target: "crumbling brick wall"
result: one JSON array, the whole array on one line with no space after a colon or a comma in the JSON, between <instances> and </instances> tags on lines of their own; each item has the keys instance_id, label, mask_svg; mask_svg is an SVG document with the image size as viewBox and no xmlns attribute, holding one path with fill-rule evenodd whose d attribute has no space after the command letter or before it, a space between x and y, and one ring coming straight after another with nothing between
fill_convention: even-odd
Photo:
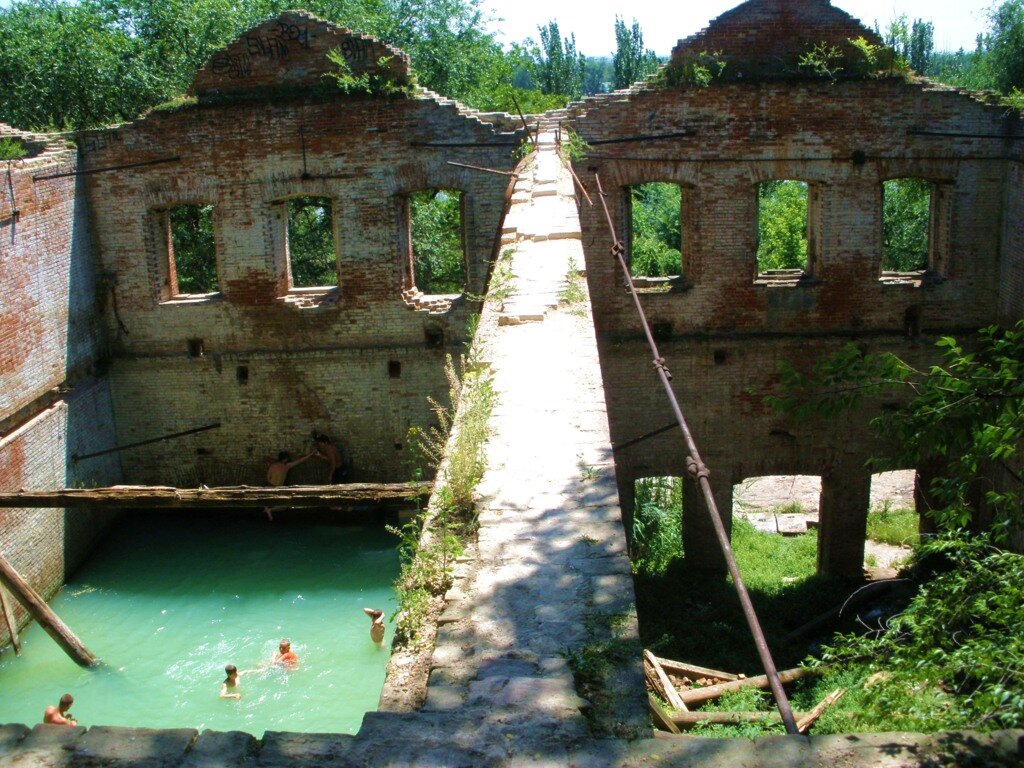
<instances>
[{"instance_id":1,"label":"crumbling brick wall","mask_svg":"<svg viewBox=\"0 0 1024 768\"><path fill-rule=\"evenodd\" d=\"M403 54L303 13L288 13L243 35L201 69L192 88L198 102L153 113L129 125L84 135L82 149L85 168L135 167L89 176L89 193L100 260L116 286L118 315L107 313L114 352L111 376L119 438L124 442L219 421L222 427L191 439L140 450L124 465L127 479L157 484L198 475L248 482L260 481L268 460L282 449L303 453L315 428L338 438L353 458L353 479L404 480L410 473L407 428L432 422L427 396L444 401L448 387L442 370L446 353L458 355L486 284L509 189L509 177L452 165L449 161L511 172L520 134L426 92L405 86L408 62ZM407 194L426 187L461 190L468 283L464 295L454 300L420 296L412 287L409 271ZM166 246L154 232L154 218L170 205L213 204L219 293L197 298L166 295ZM290 289L283 243L286 224L283 201L302 194L332 199L337 244L339 285L333 292ZM357 77L365 71L406 92L390 93L375 80L365 91L342 92L328 76L330 50L341 51ZM296 479L318 478L315 463L296 470Z\"/></svg>"},{"instance_id":2,"label":"crumbling brick wall","mask_svg":"<svg viewBox=\"0 0 1024 768\"><path fill-rule=\"evenodd\" d=\"M756 475L801 473L846 478L851 486L864 484L864 461L881 447L866 425L879 402L839 421L798 424L767 409L761 400L776 384L781 360L806 368L819 356L851 340L871 351L890 350L921 364L935 358L931 343L939 333L969 333L1002 317L1021 315L1008 308L1020 293L1006 282L1019 272L1020 231L1018 169L1006 161L1006 137L1014 135L1016 120L1001 108L987 105L957 90L924 81L889 77L814 80L776 69L776 77L714 79L709 86L652 84L584 101L570 124L591 146L575 170L593 191L599 173L618 238L627 242L627 187L657 180L683 186L681 278L642 282L641 300L674 375L673 386L724 498L732 484ZM580 205L588 281L599 342L613 444L622 444L673 421L619 267L608 255L612 240L601 206ZM815 186L819 207L814 218L812 258L804 274L785 283L757 277L757 184L769 179L799 179ZM902 177L927 178L942 192L944 209L935 236L941 259L916 279L882 279L882 181ZM680 42L680 52L718 39L728 72L732 42L766 34L756 24L767 6L807 5L812 28L800 29L804 39L823 37L836 20L827 3L758 0L740 6L693 40ZM636 477L684 474L685 447L677 433L668 433L616 452L621 490L629 496ZM777 52L736 45L736 56L769 70ZM863 527L856 521L840 534L863 543Z\"/></svg>"},{"instance_id":3,"label":"crumbling brick wall","mask_svg":"<svg viewBox=\"0 0 1024 768\"><path fill-rule=\"evenodd\" d=\"M2 125L0 134L18 139L30 154L0 169L0 280L3 290L0 300L0 489L55 489L80 484L111 484L121 478L116 456L76 463L71 456L112 447L114 440L109 388L93 376L103 349L97 302L97 290L82 181L73 175L77 165L77 151L57 138L21 133ZM101 534L108 516L79 511L0 509L0 551L45 598L52 597ZM29 620L19 604L13 609L20 625ZM8 641L6 627L0 625L0 647Z\"/></svg>"}]
</instances>

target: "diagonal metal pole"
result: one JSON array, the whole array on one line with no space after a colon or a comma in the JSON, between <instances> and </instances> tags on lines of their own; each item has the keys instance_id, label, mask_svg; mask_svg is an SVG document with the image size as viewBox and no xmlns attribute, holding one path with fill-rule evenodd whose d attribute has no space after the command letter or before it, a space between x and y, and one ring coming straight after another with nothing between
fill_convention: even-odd
<instances>
[{"instance_id":1,"label":"diagonal metal pole","mask_svg":"<svg viewBox=\"0 0 1024 768\"><path fill-rule=\"evenodd\" d=\"M716 535L744 613L783 722L789 735L799 733L794 716L748 593L739 571L724 524L714 499L708 478L709 472L702 460L671 386L671 374L659 352L635 288L629 268L625 260L625 248L618 238L607 206L606 197L599 175L595 172L597 187L613 242L611 252L621 267L640 318L641 324L654 357L653 363L667 395L672 409L685 440L689 454L687 461L687 471L696 481L701 489Z\"/></svg>"}]
</instances>

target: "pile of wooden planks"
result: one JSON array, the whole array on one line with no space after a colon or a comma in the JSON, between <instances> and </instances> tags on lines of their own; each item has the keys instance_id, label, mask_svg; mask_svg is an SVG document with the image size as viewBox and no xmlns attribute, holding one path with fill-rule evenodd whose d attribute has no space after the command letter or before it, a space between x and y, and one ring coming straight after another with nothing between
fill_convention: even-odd
<instances>
[{"instance_id":1,"label":"pile of wooden planks","mask_svg":"<svg viewBox=\"0 0 1024 768\"><path fill-rule=\"evenodd\" d=\"M726 693L752 687L762 689L769 689L767 675L748 678L727 672L657 657L650 650L644 650L644 668L649 689L649 708L655 724L660 730L679 734L681 728L689 728L699 723L739 724L737 723L780 721L779 713L772 711L738 712L694 711L695 707L718 698ZM827 708L846 693L845 689L836 689L809 712L796 715L798 732L806 734ZM795 668L778 673L782 683L787 684L817 672L811 669ZM670 709L666 712L656 696L669 705Z\"/></svg>"}]
</instances>

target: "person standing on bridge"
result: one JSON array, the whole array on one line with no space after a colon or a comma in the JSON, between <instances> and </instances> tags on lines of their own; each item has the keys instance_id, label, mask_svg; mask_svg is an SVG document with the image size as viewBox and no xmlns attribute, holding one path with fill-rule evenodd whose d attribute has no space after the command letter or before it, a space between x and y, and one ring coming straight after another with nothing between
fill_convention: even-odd
<instances>
[{"instance_id":1,"label":"person standing on bridge","mask_svg":"<svg viewBox=\"0 0 1024 768\"><path fill-rule=\"evenodd\" d=\"M314 444L314 455L326 462L328 466L325 484L339 484L343 482L347 473L347 467L340 449L325 433L313 432Z\"/></svg>"}]
</instances>

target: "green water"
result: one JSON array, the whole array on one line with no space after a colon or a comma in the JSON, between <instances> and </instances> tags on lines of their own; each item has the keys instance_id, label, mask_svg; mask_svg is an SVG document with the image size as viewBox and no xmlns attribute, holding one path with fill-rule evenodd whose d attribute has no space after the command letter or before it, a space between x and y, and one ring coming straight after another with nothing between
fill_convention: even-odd
<instances>
[{"instance_id":1,"label":"green water","mask_svg":"<svg viewBox=\"0 0 1024 768\"><path fill-rule=\"evenodd\" d=\"M45 707L69 691L76 697L71 711L81 725L115 725L158 728L187 727L261 734L266 730L355 733L365 712L376 708L385 673L392 628L389 624L384 649L372 644L363 607L380 607L389 615L395 610L391 582L398 571L395 538L379 527L307 525L238 518L217 521L138 514L120 523L51 604L57 613L104 663L101 669L80 669L35 623L22 634L23 655L6 652L0 658L0 723L39 723ZM257 671L240 678L241 701L218 698L226 663ZM281 638L289 637L301 663L292 671L266 665Z\"/></svg>"}]
</instances>

